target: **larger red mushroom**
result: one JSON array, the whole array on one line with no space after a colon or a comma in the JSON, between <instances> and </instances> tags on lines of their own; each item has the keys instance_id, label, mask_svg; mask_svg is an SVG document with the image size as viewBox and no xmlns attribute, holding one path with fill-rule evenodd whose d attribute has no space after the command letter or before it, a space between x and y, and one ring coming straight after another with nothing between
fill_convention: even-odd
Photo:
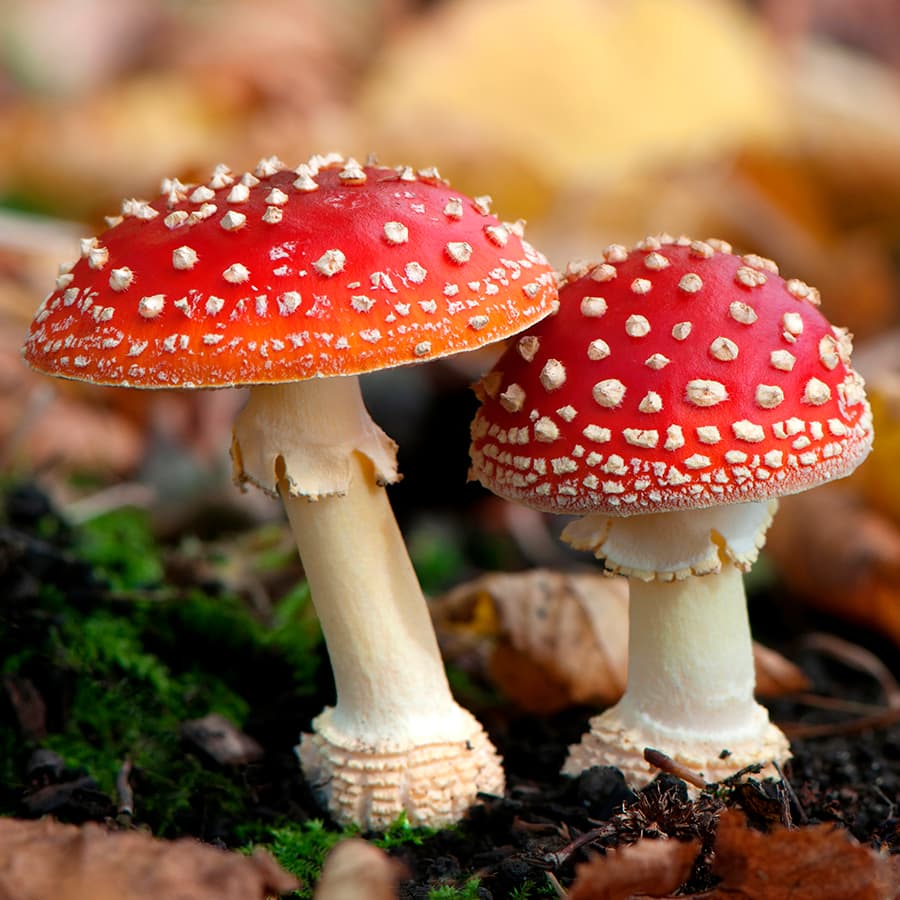
<instances>
[{"instance_id":1,"label":"larger red mushroom","mask_svg":"<svg viewBox=\"0 0 900 900\"><path fill-rule=\"evenodd\" d=\"M590 733L571 750L563 771L573 774L598 763L616 765L637 786L652 777L642 752L646 746L661 750L714 781L749 764L786 760L789 742L753 698L754 673L742 573L751 567L763 543L778 498L848 474L867 456L872 440L871 418L861 379L850 366L850 337L820 315L817 291L798 280L781 278L774 263L755 255L737 256L724 241L694 241L663 236L647 239L630 252L613 244L600 263L573 267L560 290L560 310L519 337L480 384L481 407L472 426L472 475L493 492L544 511L577 516L562 532L573 547L594 551L609 571L627 576L630 584L629 668L626 694L617 705L591 720Z\"/></svg>"},{"instance_id":2,"label":"larger red mushroom","mask_svg":"<svg viewBox=\"0 0 900 900\"><path fill-rule=\"evenodd\" d=\"M35 316L24 350L29 365L48 374L108 385L161 389L251 386L248 402L235 423L232 450L235 479L281 497L294 533L327 643L337 687L337 705L320 714L298 748L305 774L336 819L381 829L404 811L412 824L442 825L457 820L480 792L503 791L501 763L478 722L451 697L427 608L382 486L398 479L394 444L370 419L359 391L358 374L463 352L513 334L550 312L557 296L554 275L544 259L523 240L519 224L504 224L489 213L489 197L471 199L450 188L434 170L393 169L330 156L314 158L291 171L273 157L239 177L220 165L206 185L167 181L154 202L127 201L104 235L82 241L81 260L66 270Z\"/></svg>"}]
</instances>

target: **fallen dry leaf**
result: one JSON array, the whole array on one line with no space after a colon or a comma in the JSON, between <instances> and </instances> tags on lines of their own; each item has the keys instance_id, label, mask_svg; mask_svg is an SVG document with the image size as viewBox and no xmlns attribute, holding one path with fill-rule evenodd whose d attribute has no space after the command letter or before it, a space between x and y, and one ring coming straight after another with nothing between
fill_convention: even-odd
<instances>
[{"instance_id":1,"label":"fallen dry leaf","mask_svg":"<svg viewBox=\"0 0 900 900\"><path fill-rule=\"evenodd\" d=\"M355 838L340 841L328 855L314 893L314 900L395 900L399 882L404 872L402 865L378 848L361 839Z\"/></svg>"},{"instance_id":2,"label":"fallen dry leaf","mask_svg":"<svg viewBox=\"0 0 900 900\"><path fill-rule=\"evenodd\" d=\"M894 523L865 505L850 485L838 483L783 499L769 535L768 552L789 590L809 605L825 613L872 628L900 644L900 531Z\"/></svg>"},{"instance_id":3,"label":"fallen dry leaf","mask_svg":"<svg viewBox=\"0 0 900 900\"><path fill-rule=\"evenodd\" d=\"M689 877L700 846L698 841L683 842L671 840L644 839L634 844L606 854L576 868L576 879L567 896L568 900L628 900L633 897L667 898Z\"/></svg>"},{"instance_id":4,"label":"fallen dry leaf","mask_svg":"<svg viewBox=\"0 0 900 900\"><path fill-rule=\"evenodd\" d=\"M112 832L92 822L80 827L61 824L49 819L31 822L0 817L0 896L5 900L158 900L251 900L289 891L298 886L295 879L279 867L269 855L259 851L248 857L218 849L191 839L171 841L157 840L142 832Z\"/></svg>"},{"instance_id":5,"label":"fallen dry leaf","mask_svg":"<svg viewBox=\"0 0 900 900\"><path fill-rule=\"evenodd\" d=\"M768 538L768 551L789 589L815 609L874 629L900 645L900 433L900 331L896 330L861 344L856 355L860 358L872 409L876 437L869 459L847 480L783 499Z\"/></svg>"},{"instance_id":6,"label":"fallen dry leaf","mask_svg":"<svg viewBox=\"0 0 900 900\"><path fill-rule=\"evenodd\" d=\"M754 641L753 650L756 680L755 693L757 697L772 698L809 690L811 686L810 680L799 667L776 651Z\"/></svg>"},{"instance_id":7,"label":"fallen dry leaf","mask_svg":"<svg viewBox=\"0 0 900 900\"><path fill-rule=\"evenodd\" d=\"M860 468L858 482L868 503L895 523L900 533L900 428L900 332L894 332L893 351L896 355L893 369L879 373L876 377L868 379L867 394L870 400L877 437L871 453L864 466Z\"/></svg>"},{"instance_id":8,"label":"fallen dry leaf","mask_svg":"<svg viewBox=\"0 0 900 900\"><path fill-rule=\"evenodd\" d=\"M722 880L715 890L701 896L710 900L851 900L889 900L897 896L896 866L888 859L857 843L845 832L831 825L815 825L792 830L778 826L765 834L748 828L743 815L731 809L720 816L711 872Z\"/></svg>"},{"instance_id":9,"label":"fallen dry leaf","mask_svg":"<svg viewBox=\"0 0 900 900\"><path fill-rule=\"evenodd\" d=\"M431 604L439 639L446 657L465 665L466 660L478 667L513 701L530 712L547 713L576 703L611 704L623 694L627 670L627 581L590 574L565 574L542 569L521 573L491 573L459 586Z\"/></svg>"},{"instance_id":10,"label":"fallen dry leaf","mask_svg":"<svg viewBox=\"0 0 900 900\"><path fill-rule=\"evenodd\" d=\"M547 714L575 704L612 705L622 696L627 677L628 592L626 579L594 574L569 574L541 569L520 573L491 573L459 586L432 603L432 613L445 658L492 681L510 699L528 712ZM801 670L775 651L754 644L758 695L775 696L809 689L809 681Z\"/></svg>"},{"instance_id":11,"label":"fallen dry leaf","mask_svg":"<svg viewBox=\"0 0 900 900\"><path fill-rule=\"evenodd\" d=\"M265 754L262 746L253 738L243 732L223 715L213 712L203 717L183 722L181 728L182 737L205 752L221 766L233 765L238 766L259 760Z\"/></svg>"}]
</instances>

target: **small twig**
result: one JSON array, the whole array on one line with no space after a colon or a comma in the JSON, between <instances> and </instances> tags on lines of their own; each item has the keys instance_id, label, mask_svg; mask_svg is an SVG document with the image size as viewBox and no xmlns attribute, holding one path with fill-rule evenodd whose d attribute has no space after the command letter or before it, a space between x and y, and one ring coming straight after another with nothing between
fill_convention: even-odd
<instances>
[{"instance_id":1,"label":"small twig","mask_svg":"<svg viewBox=\"0 0 900 900\"><path fill-rule=\"evenodd\" d=\"M842 698L825 696L813 693L802 693L791 696L791 701L805 705L823 709L849 713L870 714L881 713L886 708L882 705L861 702Z\"/></svg>"},{"instance_id":2,"label":"small twig","mask_svg":"<svg viewBox=\"0 0 900 900\"><path fill-rule=\"evenodd\" d=\"M646 762L666 773L673 775L702 790L707 789L707 782L698 774L660 751L648 747L643 750L643 757Z\"/></svg>"},{"instance_id":3,"label":"small twig","mask_svg":"<svg viewBox=\"0 0 900 900\"><path fill-rule=\"evenodd\" d=\"M545 875L548 881L556 893L556 896L562 900L568 896L568 892L563 887L553 873L548 871Z\"/></svg>"},{"instance_id":4,"label":"small twig","mask_svg":"<svg viewBox=\"0 0 900 900\"><path fill-rule=\"evenodd\" d=\"M134 793L129 781L133 763L126 756L116 776L116 790L118 801L117 818L130 822L134 814Z\"/></svg>"},{"instance_id":5,"label":"small twig","mask_svg":"<svg viewBox=\"0 0 900 900\"><path fill-rule=\"evenodd\" d=\"M796 809L801 824L808 825L808 817L803 809L795 792L789 781L786 777L780 765L777 761L773 760L772 764L781 781L782 788L788 800L786 827L792 828L794 827L791 809Z\"/></svg>"},{"instance_id":6,"label":"small twig","mask_svg":"<svg viewBox=\"0 0 900 900\"><path fill-rule=\"evenodd\" d=\"M562 867L576 852L584 846L602 838L611 836L617 832L615 826L608 824L598 828L585 832L558 851L546 854L542 858L543 863L557 869Z\"/></svg>"},{"instance_id":7,"label":"small twig","mask_svg":"<svg viewBox=\"0 0 900 900\"><path fill-rule=\"evenodd\" d=\"M893 819L895 815L896 806L895 802L888 797L880 787L878 784L873 783L872 787L875 792L887 803L888 807L887 819Z\"/></svg>"},{"instance_id":8,"label":"small twig","mask_svg":"<svg viewBox=\"0 0 900 900\"><path fill-rule=\"evenodd\" d=\"M865 648L831 634L813 633L804 638L804 644L837 660L850 667L870 675L880 684L885 697L887 706L892 709L900 708L900 686L890 670L875 654Z\"/></svg>"},{"instance_id":9,"label":"small twig","mask_svg":"<svg viewBox=\"0 0 900 900\"><path fill-rule=\"evenodd\" d=\"M781 723L781 728L789 738L815 738L853 734L872 729L883 728L900 721L900 709L891 708L875 714L861 717L845 722L821 724Z\"/></svg>"},{"instance_id":10,"label":"small twig","mask_svg":"<svg viewBox=\"0 0 900 900\"><path fill-rule=\"evenodd\" d=\"M511 827L513 831L520 831L541 834L545 834L549 832L558 831L559 826L549 822L533 822L522 818L516 814L513 819Z\"/></svg>"},{"instance_id":11,"label":"small twig","mask_svg":"<svg viewBox=\"0 0 900 900\"><path fill-rule=\"evenodd\" d=\"M131 506L143 509L150 507L157 498L153 488L136 482L125 482L108 487L66 505L63 510L66 519L72 524L81 524L108 512L126 506Z\"/></svg>"}]
</instances>

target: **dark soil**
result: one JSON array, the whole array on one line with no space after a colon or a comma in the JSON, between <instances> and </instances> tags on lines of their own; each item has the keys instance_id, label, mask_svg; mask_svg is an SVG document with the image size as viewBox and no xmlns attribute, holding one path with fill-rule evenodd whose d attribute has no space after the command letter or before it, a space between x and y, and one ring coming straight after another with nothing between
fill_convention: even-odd
<instances>
[{"instance_id":1,"label":"dark soil","mask_svg":"<svg viewBox=\"0 0 900 900\"><path fill-rule=\"evenodd\" d=\"M0 703L0 813L34 817L50 813L65 821L105 820L121 828L144 824L163 836L192 835L227 847L265 840L269 829L322 817L303 781L292 750L298 735L333 697L327 665L309 668L305 689L296 690L297 666L275 647L265 652L224 630L199 625L185 614L186 584L164 595L151 595L155 617L141 637L173 674L208 667L248 704L243 728L262 748L256 759L238 764L218 762L180 734L170 735L158 758L176 761L176 772L163 773L137 764L129 771L124 753L117 783L105 783L91 757L72 760L62 750L78 740L108 756L100 730L60 739L77 708L78 674L46 640L67 620L102 608L124 616L136 607L126 591L109 586L109 571L99 573L74 553L72 531L61 524L40 490L19 486L6 494L6 517L0 520L0 645L7 668ZM785 770L785 782L757 779L690 800L683 782L665 773L638 795L629 790L616 770L594 769L573 780L558 775L568 744L577 741L592 710L578 709L546 718L525 717L499 703L463 697L485 724L503 757L509 778L506 797L485 799L459 827L391 846L388 851L404 863L409 874L401 896L424 899L435 885L463 885L478 876L477 897L539 896L551 890L547 872L565 886L573 880L575 865L601 849L647 837L700 838L702 849L685 892L710 888L708 857L721 804L740 807L757 827L837 822L862 843L894 853L900 852L900 716L878 712L866 728L867 707L884 707L883 684L820 648L804 646L803 636L835 625L812 617L770 591L753 598L752 612L767 623L764 638L798 662L812 679L814 693L840 702L838 709L823 709L796 699L781 699L770 706L775 720L788 726L818 727L822 734L793 740L795 757ZM897 658L875 635L848 635L887 661ZM209 577L200 587L215 601L222 587ZM183 581L190 581L190 567L169 567ZM184 716L195 709L189 696L184 702Z\"/></svg>"}]
</instances>

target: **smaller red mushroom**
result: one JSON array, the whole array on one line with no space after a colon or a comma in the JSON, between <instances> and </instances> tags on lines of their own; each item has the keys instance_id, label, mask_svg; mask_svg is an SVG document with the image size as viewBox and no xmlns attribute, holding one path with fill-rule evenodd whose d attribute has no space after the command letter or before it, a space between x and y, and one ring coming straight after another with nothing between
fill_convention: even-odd
<instances>
[{"instance_id":1,"label":"smaller red mushroom","mask_svg":"<svg viewBox=\"0 0 900 900\"><path fill-rule=\"evenodd\" d=\"M861 378L850 366L850 335L830 325L818 310L818 292L799 280L781 278L773 261L754 255L736 256L726 243L660 236L646 239L630 252L617 244L607 248L600 264L573 267L561 287L559 311L519 336L477 388L482 402L472 426L472 476L497 494L548 512L582 516L565 527L562 538L578 549L592 550L610 571L630 578L629 672L626 694L617 705L591 720L591 732L571 750L563 772L575 774L595 764L615 764L638 786L653 776L642 755L645 746L659 749L713 781L751 764L789 758L789 742L753 698L754 673L742 573L752 566L764 541L778 498L851 473L870 451L873 425Z\"/></svg>"}]
</instances>

